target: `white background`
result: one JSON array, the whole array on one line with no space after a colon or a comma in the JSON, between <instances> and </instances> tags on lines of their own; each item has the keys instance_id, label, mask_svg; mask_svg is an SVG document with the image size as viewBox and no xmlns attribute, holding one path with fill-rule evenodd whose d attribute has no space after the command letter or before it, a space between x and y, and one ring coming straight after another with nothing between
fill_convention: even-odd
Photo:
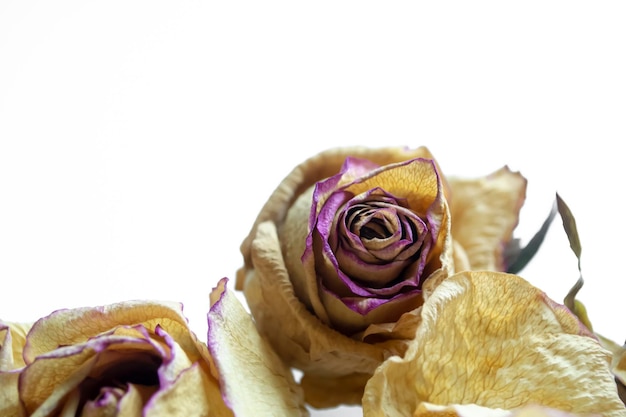
<instances>
[{"instance_id":1,"label":"white background","mask_svg":"<svg viewBox=\"0 0 626 417\"><path fill-rule=\"evenodd\" d=\"M586 283L579 296L586 304L596 330L620 342L626 338L623 301L625 220L623 214L624 167L621 144L626 132L626 6L624 2L534 1L515 2L229 1L63 1L0 1L0 318L15 321L32 321L57 309L143 298L182 301L191 324L201 337L206 331L207 295L219 278L234 277L242 262L239 248L264 200L295 165L325 148L348 145L427 145L447 175L483 176L506 164L528 177L528 193L516 235L527 241L546 216L558 191L576 216L583 249L582 266ZM578 276L575 259L557 217L538 256L522 275L560 301Z\"/></svg>"}]
</instances>

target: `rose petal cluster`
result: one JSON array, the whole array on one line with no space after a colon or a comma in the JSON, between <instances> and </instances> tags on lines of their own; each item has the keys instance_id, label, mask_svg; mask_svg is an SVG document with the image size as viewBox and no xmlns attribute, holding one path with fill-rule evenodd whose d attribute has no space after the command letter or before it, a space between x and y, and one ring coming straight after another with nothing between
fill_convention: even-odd
<instances>
[{"instance_id":1,"label":"rose petal cluster","mask_svg":"<svg viewBox=\"0 0 626 417\"><path fill-rule=\"evenodd\" d=\"M258 328L287 364L303 371L302 385L308 402L320 408L343 403L360 403L365 382L385 358L404 352L416 329L423 298L448 276L457 271L475 269L506 270L504 251L518 222L519 212L525 199L526 178L504 167L484 177L472 179L445 177L436 160L427 148L374 148L355 147L330 149L308 159L294 168L278 186L259 213L249 234L241 246L245 264L237 273L237 288L243 291Z\"/></svg>"},{"instance_id":2,"label":"rose petal cluster","mask_svg":"<svg viewBox=\"0 0 626 417\"><path fill-rule=\"evenodd\" d=\"M58 310L30 325L0 322L0 416L143 416L217 416L252 415L251 409L258 415L307 415L300 392L290 372L258 334L250 317L233 294L226 290L225 278L211 294L212 304L209 313L209 344L200 341L189 328L180 303L144 300L121 302L105 306Z\"/></svg>"},{"instance_id":3,"label":"rose petal cluster","mask_svg":"<svg viewBox=\"0 0 626 417\"><path fill-rule=\"evenodd\" d=\"M363 401L363 416L418 416L443 415L447 416L524 415L595 415L622 417L626 415L626 410L618 395L611 368L611 355L594 335L564 306L555 302L519 276L491 271L467 271L453 275L440 284L422 306L420 323L415 337L405 355L389 358L376 371L366 385Z\"/></svg>"}]
</instances>

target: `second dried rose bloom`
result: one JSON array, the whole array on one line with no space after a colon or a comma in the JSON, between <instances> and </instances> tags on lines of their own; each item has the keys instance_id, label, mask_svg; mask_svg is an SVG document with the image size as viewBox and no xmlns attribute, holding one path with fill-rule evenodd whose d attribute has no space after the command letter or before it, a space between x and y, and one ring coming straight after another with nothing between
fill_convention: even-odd
<instances>
[{"instance_id":1,"label":"second dried rose bloom","mask_svg":"<svg viewBox=\"0 0 626 417\"><path fill-rule=\"evenodd\" d=\"M180 303L145 300L121 302L105 306L58 310L29 326L0 321L0 415L8 417L95 416L181 416L190 417L273 416L307 416L300 389L295 383L291 373L258 334L250 317L232 292L226 289L226 279L222 279L211 294L211 307L208 313L208 345L197 339L189 327Z\"/></svg>"},{"instance_id":2,"label":"second dried rose bloom","mask_svg":"<svg viewBox=\"0 0 626 417\"><path fill-rule=\"evenodd\" d=\"M512 236L525 195L526 179L505 167L484 178L467 180L443 177L436 161L426 148L359 148L331 149L304 161L287 176L270 197L242 245L244 264L237 275L237 288L243 290L260 331L288 364L303 371L302 383L308 401L314 406L325 407L343 403L360 403L364 384L379 364L389 356L402 354L415 331L424 295L454 271L470 269L505 270L503 250Z\"/></svg>"}]
</instances>

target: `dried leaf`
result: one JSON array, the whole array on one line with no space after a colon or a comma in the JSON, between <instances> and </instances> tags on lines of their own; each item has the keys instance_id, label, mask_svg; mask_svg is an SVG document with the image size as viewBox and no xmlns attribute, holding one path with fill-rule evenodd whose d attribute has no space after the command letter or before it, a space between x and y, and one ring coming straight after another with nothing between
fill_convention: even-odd
<instances>
[{"instance_id":1,"label":"dried leaf","mask_svg":"<svg viewBox=\"0 0 626 417\"><path fill-rule=\"evenodd\" d=\"M521 249L517 248L512 250L512 253L508 255L513 259L507 259L507 265L509 265L506 272L513 273L517 273L522 270L535 255L543 242L557 211L556 204L554 204L548 216L544 221L540 229L536 233L525 247ZM518 239L511 242L514 245L519 245Z\"/></svg>"},{"instance_id":2,"label":"dried leaf","mask_svg":"<svg viewBox=\"0 0 626 417\"><path fill-rule=\"evenodd\" d=\"M562 219L564 228L570 243L571 248L577 257L578 261L578 269L581 269L580 265L581 251L582 250L574 216L569 208L566 204L557 193L556 196L556 200L558 208L559 213Z\"/></svg>"}]
</instances>

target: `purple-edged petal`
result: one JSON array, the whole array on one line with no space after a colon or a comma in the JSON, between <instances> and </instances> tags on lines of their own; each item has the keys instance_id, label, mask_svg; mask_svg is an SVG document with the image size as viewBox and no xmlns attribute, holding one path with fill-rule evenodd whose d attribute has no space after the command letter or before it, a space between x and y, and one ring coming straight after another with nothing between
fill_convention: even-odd
<instances>
[{"instance_id":1,"label":"purple-edged petal","mask_svg":"<svg viewBox=\"0 0 626 417\"><path fill-rule=\"evenodd\" d=\"M94 339L82 344L62 347L39 356L25 368L20 377L19 383L20 397L29 413L37 412L46 415L60 409L64 404L64 399L88 379L96 381L122 380L132 378L143 381L145 385L157 385L156 371L160 365L161 360L153 342L140 337L140 332L136 332L137 337L109 335ZM99 391L99 385L91 388L96 390L91 393L88 386L83 387L85 398L95 397Z\"/></svg>"},{"instance_id":2,"label":"purple-edged petal","mask_svg":"<svg viewBox=\"0 0 626 417\"><path fill-rule=\"evenodd\" d=\"M36 322L27 337L25 351L26 365L19 377L19 395L28 415L51 415L56 414L93 416L106 414L107 410L115 410L114 415L138 416L142 415L161 416L181 415L192 416L233 416L221 398L220 388L206 344L200 342L189 328L180 304L154 301L129 301L100 307L60 310Z\"/></svg>"},{"instance_id":3,"label":"purple-edged petal","mask_svg":"<svg viewBox=\"0 0 626 417\"><path fill-rule=\"evenodd\" d=\"M379 168L329 194L309 234L303 258L304 268L314 269L322 305L333 325L345 332L356 332L379 319L394 321L405 312L404 307L417 308L421 299L419 295L422 275L429 261L434 260L436 270L440 265L441 243L443 238L440 234L446 214L445 202L439 177L433 160L419 158ZM389 307L376 314L370 313L388 303ZM389 254L396 254L408 252L397 260ZM359 217L354 207L367 212ZM353 311L368 318L355 318ZM320 187L318 185L313 193L314 198ZM343 301L344 308L335 301Z\"/></svg>"},{"instance_id":4,"label":"purple-edged petal","mask_svg":"<svg viewBox=\"0 0 626 417\"><path fill-rule=\"evenodd\" d=\"M222 279L211 295L212 305L208 315L209 330L208 332L209 348L219 372L223 398L236 415L246 416L259 415L302 416L307 415L302 392L295 382L289 369L259 334L251 318L237 299L226 287L227 279Z\"/></svg>"},{"instance_id":5,"label":"purple-edged petal","mask_svg":"<svg viewBox=\"0 0 626 417\"><path fill-rule=\"evenodd\" d=\"M426 148L389 147L373 148L356 147L329 150L316 155L297 166L278 186L260 212L241 248L245 265L237 272L237 289L243 290L258 327L284 360L304 371L302 382L309 403L324 407L342 402L359 403L364 382L383 357L392 352L403 352L406 341L415 329L416 313L412 303L398 318L399 311L391 311L396 319L390 322L371 323L386 307L375 308L372 315L361 315L351 310L338 298L333 299L343 305L341 314L358 316L357 322L349 321L346 332L334 326L333 308L327 308L321 298L326 291L319 283L316 267L335 269L332 263L312 251L313 245L320 245L319 237L310 236L309 251L306 247L310 219L313 223L331 194L343 188L355 197L362 194L345 188L379 169L419 158L430 161L430 171L436 164ZM437 237L432 244L423 273L430 278L420 284L428 290L430 281L434 286L444 278L453 267L452 241L449 235L449 214L443 194L447 194L445 178L436 177L441 186L441 197L432 213L421 218L428 227L442 225L431 229ZM372 165L354 174L337 176L341 172L350 171L346 166L352 163L351 156L370 161ZM358 290L372 294L390 292L384 296L389 298L394 296L388 285L379 286L358 282ZM317 184L333 177L334 183L326 182L327 188L319 184L317 195L313 196ZM370 242L369 251L385 251ZM415 272L405 268L402 273L411 275ZM416 269L414 261L408 268ZM383 314L385 320L392 316ZM349 291L343 296L352 296Z\"/></svg>"},{"instance_id":6,"label":"purple-edged petal","mask_svg":"<svg viewBox=\"0 0 626 417\"><path fill-rule=\"evenodd\" d=\"M420 410L421 403L431 403L446 406L457 404L475 404L483 407L511 410L530 405L540 405L581 415L624 416L626 411L618 396L610 365L610 354L569 310L549 299L546 294L518 276L492 271L465 271L449 277L439 285L422 306L421 321L411 345L403 357L391 357L380 366L368 382L363 399L364 416L414 416Z\"/></svg>"},{"instance_id":7,"label":"purple-edged petal","mask_svg":"<svg viewBox=\"0 0 626 417\"><path fill-rule=\"evenodd\" d=\"M98 307L88 307L58 310L36 322L30 332L24 350L24 357L27 364L37 356L52 350L61 345L67 345L80 343L92 337L121 325L130 325L141 324L150 329L154 329L159 323L167 323L167 330L174 337L182 337L187 348L195 344L195 349L202 348L198 341L190 333L187 320L182 313L182 304L160 301L137 301L122 302Z\"/></svg>"}]
</instances>

